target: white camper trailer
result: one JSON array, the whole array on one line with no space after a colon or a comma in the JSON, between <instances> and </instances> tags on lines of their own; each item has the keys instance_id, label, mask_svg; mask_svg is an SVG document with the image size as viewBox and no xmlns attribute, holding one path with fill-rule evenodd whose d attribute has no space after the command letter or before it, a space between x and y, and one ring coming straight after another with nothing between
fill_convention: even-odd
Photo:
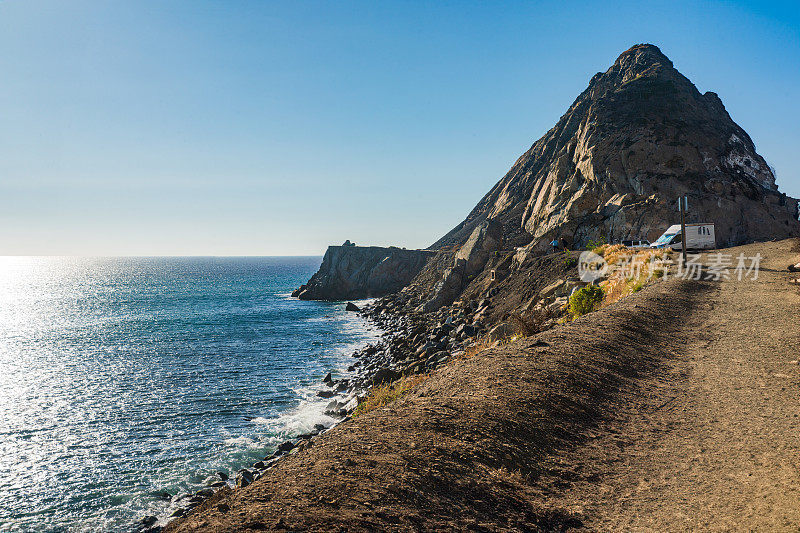
<instances>
[{"instance_id":1,"label":"white camper trailer","mask_svg":"<svg viewBox=\"0 0 800 533\"><path fill-rule=\"evenodd\" d=\"M695 250L712 249L716 248L714 223L691 223L685 225L686 229L686 234L687 250ZM650 246L653 248L662 248L669 247L675 250L682 250L682 244L681 225L677 224L669 227L665 233Z\"/></svg>"}]
</instances>

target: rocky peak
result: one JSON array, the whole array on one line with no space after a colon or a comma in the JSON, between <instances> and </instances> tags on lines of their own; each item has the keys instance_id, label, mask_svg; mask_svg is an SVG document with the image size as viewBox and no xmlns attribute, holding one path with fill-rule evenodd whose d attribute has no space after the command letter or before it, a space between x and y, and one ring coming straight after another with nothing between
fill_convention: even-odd
<instances>
[{"instance_id":1,"label":"rocky peak","mask_svg":"<svg viewBox=\"0 0 800 533\"><path fill-rule=\"evenodd\" d=\"M681 75L673 66L673 64L656 46L648 44L636 45L622 53L607 71L598 73L592 78L586 91L580 95L576 101L577 104L588 98L594 100L605 97L610 92L624 90L627 84L637 80L658 80L677 84L685 90L693 91L699 95L689 80Z\"/></svg>"},{"instance_id":2,"label":"rocky peak","mask_svg":"<svg viewBox=\"0 0 800 533\"><path fill-rule=\"evenodd\" d=\"M530 243L543 249L552 238L561 238L576 247L590 240L654 239L674 221L676 198L687 194L694 209L689 219L717 224L718 245L732 245L757 240L786 237L800 233L797 202L777 192L775 177L746 132L732 120L716 93L701 93L654 44L638 44L623 52L608 70L597 74L557 123L522 156L461 223L433 246L462 245L478 225L489 219L501 222L506 243L519 246Z\"/></svg>"},{"instance_id":3,"label":"rocky peak","mask_svg":"<svg viewBox=\"0 0 800 533\"><path fill-rule=\"evenodd\" d=\"M674 70L672 61L664 55L657 46L650 44L638 44L625 51L619 56L610 70L615 70L629 72L635 74L643 74L653 69L670 69Z\"/></svg>"}]
</instances>

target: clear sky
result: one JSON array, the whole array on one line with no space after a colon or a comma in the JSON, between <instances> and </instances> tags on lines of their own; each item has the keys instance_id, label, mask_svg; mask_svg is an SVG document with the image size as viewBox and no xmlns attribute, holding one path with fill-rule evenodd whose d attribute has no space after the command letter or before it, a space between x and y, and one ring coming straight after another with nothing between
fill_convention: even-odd
<instances>
[{"instance_id":1,"label":"clear sky","mask_svg":"<svg viewBox=\"0 0 800 533\"><path fill-rule=\"evenodd\" d=\"M426 247L457 223L535 140L551 127L597 71L605 71L622 51L639 42L655 43L701 91L717 91L734 120L750 133L759 151L776 170L780 189L800 198L800 9L797 2L378 2L154 1L4 0L0 10L0 254L139 255L321 255L327 245L350 239L360 244Z\"/></svg>"}]
</instances>

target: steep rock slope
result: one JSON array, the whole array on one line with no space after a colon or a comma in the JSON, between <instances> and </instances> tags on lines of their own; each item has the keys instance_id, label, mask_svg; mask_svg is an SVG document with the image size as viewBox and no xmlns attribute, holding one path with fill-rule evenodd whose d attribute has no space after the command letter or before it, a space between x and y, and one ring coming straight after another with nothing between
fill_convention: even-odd
<instances>
[{"instance_id":1,"label":"steep rock slope","mask_svg":"<svg viewBox=\"0 0 800 533\"><path fill-rule=\"evenodd\" d=\"M557 124L520 157L507 174L482 199L465 220L431 247L436 248L464 243L476 227L489 218L503 223L506 244L542 249L554 238L564 239L568 245L579 246L590 240L607 241L639 237L654 239L676 219L676 199L683 195L689 195L690 221L715 222L718 246L728 246L754 241L784 238L800 234L797 201L778 192L773 171L757 152L748 134L732 120L718 96L710 91L702 95L656 46L642 43L624 52L605 73L597 73Z\"/></svg>"}]
</instances>

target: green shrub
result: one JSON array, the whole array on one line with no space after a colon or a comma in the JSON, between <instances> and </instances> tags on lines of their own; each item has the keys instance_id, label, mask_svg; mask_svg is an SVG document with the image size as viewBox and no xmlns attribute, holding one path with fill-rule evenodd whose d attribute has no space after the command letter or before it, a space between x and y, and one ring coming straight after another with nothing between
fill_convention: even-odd
<instances>
[{"instance_id":1,"label":"green shrub","mask_svg":"<svg viewBox=\"0 0 800 533\"><path fill-rule=\"evenodd\" d=\"M593 251L602 246L606 244L605 242L599 239L596 240L592 239L587 242L586 246L586 250L590 250Z\"/></svg>"},{"instance_id":2,"label":"green shrub","mask_svg":"<svg viewBox=\"0 0 800 533\"><path fill-rule=\"evenodd\" d=\"M590 312L594 311L603 299L604 295L603 289L594 285L588 285L572 293L569 299L569 309L573 318L577 318Z\"/></svg>"}]
</instances>

